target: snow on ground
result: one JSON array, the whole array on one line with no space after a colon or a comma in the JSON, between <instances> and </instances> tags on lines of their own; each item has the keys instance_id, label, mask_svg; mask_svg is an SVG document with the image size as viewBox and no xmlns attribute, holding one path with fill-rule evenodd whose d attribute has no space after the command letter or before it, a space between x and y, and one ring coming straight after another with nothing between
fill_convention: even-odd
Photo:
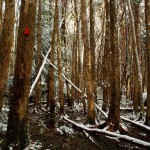
<instances>
[{"instance_id":1,"label":"snow on ground","mask_svg":"<svg viewBox=\"0 0 150 150\"><path fill-rule=\"evenodd\" d=\"M65 134L69 135L74 133L73 129L69 127L62 125L64 126L60 126L60 127L56 129L57 132L61 134Z\"/></svg>"},{"instance_id":2,"label":"snow on ground","mask_svg":"<svg viewBox=\"0 0 150 150\"><path fill-rule=\"evenodd\" d=\"M2 112L0 112L0 130L2 133L6 132L7 128L7 123L8 117L7 116L9 109L4 107L2 110Z\"/></svg>"},{"instance_id":3,"label":"snow on ground","mask_svg":"<svg viewBox=\"0 0 150 150\"><path fill-rule=\"evenodd\" d=\"M34 142L32 142L23 150L38 150L42 149L42 144L38 141ZM48 149L47 148L47 150L48 150Z\"/></svg>"}]
</instances>

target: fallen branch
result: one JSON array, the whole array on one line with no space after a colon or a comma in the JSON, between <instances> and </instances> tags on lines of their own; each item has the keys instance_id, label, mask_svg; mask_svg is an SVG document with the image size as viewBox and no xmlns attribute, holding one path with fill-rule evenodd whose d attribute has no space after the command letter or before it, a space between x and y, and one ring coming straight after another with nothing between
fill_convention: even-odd
<instances>
[{"instance_id":1,"label":"fallen branch","mask_svg":"<svg viewBox=\"0 0 150 150\"><path fill-rule=\"evenodd\" d=\"M133 110L133 108L131 107L121 107L120 110L134 111ZM148 108L144 107L144 111L145 110Z\"/></svg>"},{"instance_id":2,"label":"fallen branch","mask_svg":"<svg viewBox=\"0 0 150 150\"><path fill-rule=\"evenodd\" d=\"M147 126L138 122L133 121L127 118L121 116L122 121L123 120L131 123L141 127L145 129L150 131L150 127Z\"/></svg>"},{"instance_id":3,"label":"fallen branch","mask_svg":"<svg viewBox=\"0 0 150 150\"><path fill-rule=\"evenodd\" d=\"M29 96L29 98L31 94L40 76L46 62L48 56L51 50L51 47L44 58L44 60L41 67L40 68L40 69L36 77L36 78L33 83L30 90Z\"/></svg>"},{"instance_id":4,"label":"fallen branch","mask_svg":"<svg viewBox=\"0 0 150 150\"><path fill-rule=\"evenodd\" d=\"M70 83L75 89L81 93L83 92L74 84L62 73L62 77L67 81L69 82L67 83ZM47 59L47 61L54 69L58 71L58 68L54 65ZM42 57L44 57L45 59L45 57L42 53Z\"/></svg>"},{"instance_id":5,"label":"fallen branch","mask_svg":"<svg viewBox=\"0 0 150 150\"><path fill-rule=\"evenodd\" d=\"M72 124L81 129L89 132L93 132L106 135L114 137L117 137L118 140L121 140L130 142L138 145L143 146L147 148L150 148L150 143L149 143L145 141L140 140L126 135L122 135L112 132L104 130L98 129L92 129L80 124L76 123L73 121L69 119L64 116L63 115L63 119Z\"/></svg>"},{"instance_id":6,"label":"fallen branch","mask_svg":"<svg viewBox=\"0 0 150 150\"><path fill-rule=\"evenodd\" d=\"M97 104L95 104L96 108L102 113L105 118L109 117L108 116Z\"/></svg>"},{"instance_id":7,"label":"fallen branch","mask_svg":"<svg viewBox=\"0 0 150 150\"><path fill-rule=\"evenodd\" d=\"M120 118L125 121L128 122L129 122L136 125L141 127L149 131L150 131L150 127L147 126L138 122L133 121L122 116ZM96 108L102 113L105 118L109 117L108 116L97 104L95 104Z\"/></svg>"}]
</instances>

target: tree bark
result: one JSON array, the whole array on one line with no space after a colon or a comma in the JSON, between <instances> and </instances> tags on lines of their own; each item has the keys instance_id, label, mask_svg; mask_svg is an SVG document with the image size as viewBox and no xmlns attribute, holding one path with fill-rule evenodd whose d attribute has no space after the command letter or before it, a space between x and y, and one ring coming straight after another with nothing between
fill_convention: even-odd
<instances>
[{"instance_id":1,"label":"tree bark","mask_svg":"<svg viewBox=\"0 0 150 150\"><path fill-rule=\"evenodd\" d=\"M111 57L114 59L111 59L111 65L112 69L111 76L111 87L112 85L111 93L111 97L110 108L108 116L107 124L108 126L108 130L110 130L115 131L119 129L120 121L120 87L120 74L119 57L119 51L117 43L117 32L116 25L117 21L116 17L117 17L115 4L115 0L111 0L110 3L110 36L111 44Z\"/></svg>"},{"instance_id":2,"label":"tree bark","mask_svg":"<svg viewBox=\"0 0 150 150\"><path fill-rule=\"evenodd\" d=\"M37 28L38 26L37 33L37 49L36 64L36 73L37 75L41 66L42 61L41 58L42 42L42 4L41 0L39 0L38 3L38 23ZM41 79L40 77L36 84L35 89L35 106L39 106L41 99Z\"/></svg>"},{"instance_id":3,"label":"tree bark","mask_svg":"<svg viewBox=\"0 0 150 150\"><path fill-rule=\"evenodd\" d=\"M6 136L6 147L10 146L8 145L13 145L17 149L23 149L27 146L29 142L28 133L28 104L30 85L31 74L32 62L34 45L35 27L36 2L36 0L22 0L21 2L20 19L18 37L16 56L16 60L14 76L13 93L13 95L10 102L10 108L8 118L8 124ZM25 36L24 31L27 26L30 30L30 34Z\"/></svg>"},{"instance_id":4,"label":"tree bark","mask_svg":"<svg viewBox=\"0 0 150 150\"><path fill-rule=\"evenodd\" d=\"M83 67L85 67L85 72L84 76L86 88L87 99L88 103L88 107L87 122L91 124L95 124L95 113L94 109L95 107L94 90L94 84L92 79L92 75L91 60L90 45L88 37L88 27L87 23L86 6L86 0L81 0L81 14L82 18L81 16L82 24L82 35L84 47L84 52L85 62Z\"/></svg>"},{"instance_id":5,"label":"tree bark","mask_svg":"<svg viewBox=\"0 0 150 150\"><path fill-rule=\"evenodd\" d=\"M105 13L106 17L105 30L105 40L104 51L103 66L103 80L104 84L103 93L103 101L102 110L106 111L110 97L109 93L110 87L110 42L109 33L110 35L109 28L109 4L108 0L105 0L105 5L106 15Z\"/></svg>"},{"instance_id":6,"label":"tree bark","mask_svg":"<svg viewBox=\"0 0 150 150\"><path fill-rule=\"evenodd\" d=\"M61 52L61 45L60 38L59 23L59 9L58 4L59 6L59 0L55 0L55 5L56 21L56 25L57 41L57 53L58 69L58 74L59 88L58 87L59 91L59 95L60 109L60 115L63 115L64 113L64 102L63 87L62 72L62 67Z\"/></svg>"},{"instance_id":7,"label":"tree bark","mask_svg":"<svg viewBox=\"0 0 150 150\"><path fill-rule=\"evenodd\" d=\"M15 10L15 4L14 0L6 0L5 3L6 4L5 9L5 13L3 25L2 32L0 38L0 111L2 110L3 104L4 94L3 96L6 86L6 85L8 74L10 58L11 49L12 49L14 41L14 28Z\"/></svg>"},{"instance_id":8,"label":"tree bark","mask_svg":"<svg viewBox=\"0 0 150 150\"><path fill-rule=\"evenodd\" d=\"M128 6L132 22L131 25L132 29L133 41L134 49L133 51L135 59L137 72L138 76L137 75L138 81L139 95L140 103L140 107L142 113L143 111L143 99L142 84L142 75L140 65L138 53L138 49L137 44L136 35L135 26L135 22L132 9L131 6L131 2L132 1L128 0Z\"/></svg>"},{"instance_id":9,"label":"tree bark","mask_svg":"<svg viewBox=\"0 0 150 150\"><path fill-rule=\"evenodd\" d=\"M55 113L55 100L54 96L55 98L54 83L54 68L51 66L50 65L49 76L48 90L47 99L47 106L51 105L50 106L50 111L51 113ZM54 57L55 45L56 29L56 23L57 25L56 20L57 22L56 13L56 6L55 9L54 20L53 29L52 36L51 49L50 60L53 65L54 63Z\"/></svg>"},{"instance_id":10,"label":"tree bark","mask_svg":"<svg viewBox=\"0 0 150 150\"><path fill-rule=\"evenodd\" d=\"M150 0L145 0L145 18L146 34L146 43L147 59L147 104L146 119L146 123L149 127L150 125L150 83L149 85L150 81L150 14L149 16L150 10Z\"/></svg>"}]
</instances>

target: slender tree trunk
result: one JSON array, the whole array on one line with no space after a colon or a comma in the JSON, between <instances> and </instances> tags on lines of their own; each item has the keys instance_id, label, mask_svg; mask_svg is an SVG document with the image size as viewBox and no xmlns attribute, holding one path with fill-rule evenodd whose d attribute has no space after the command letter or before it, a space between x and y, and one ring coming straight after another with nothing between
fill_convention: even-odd
<instances>
[{"instance_id":1,"label":"slender tree trunk","mask_svg":"<svg viewBox=\"0 0 150 150\"><path fill-rule=\"evenodd\" d=\"M39 3L38 6L38 27L37 32L38 30L37 35L37 49L36 64L36 71L37 75L41 66L41 57L42 41L42 4L41 0L39 0L38 3ZM41 99L41 79L40 77L36 84L35 89L35 106L39 106Z\"/></svg>"},{"instance_id":2,"label":"slender tree trunk","mask_svg":"<svg viewBox=\"0 0 150 150\"><path fill-rule=\"evenodd\" d=\"M102 110L106 111L108 105L109 97L110 81L110 46L109 42L110 44L109 33L110 35L109 30L109 4L108 0L105 0L106 17L105 33L105 39L104 52L103 67L103 80L104 84L103 93L103 101Z\"/></svg>"},{"instance_id":3,"label":"slender tree trunk","mask_svg":"<svg viewBox=\"0 0 150 150\"><path fill-rule=\"evenodd\" d=\"M72 77L71 75L72 79L72 81L75 85L75 63L76 59L75 55L76 51L76 40L75 33L73 39L72 53ZM74 105L75 95L75 90L72 86L71 93L71 107L75 106Z\"/></svg>"},{"instance_id":4,"label":"slender tree trunk","mask_svg":"<svg viewBox=\"0 0 150 150\"><path fill-rule=\"evenodd\" d=\"M58 72L59 88L59 93L60 109L60 115L63 115L64 113L64 103L63 88L62 73L62 67L61 52L61 43L60 38L59 23L59 10L58 3L59 5L59 0L55 0L55 5L56 21L56 25L57 41L57 54L58 68Z\"/></svg>"},{"instance_id":5,"label":"slender tree trunk","mask_svg":"<svg viewBox=\"0 0 150 150\"><path fill-rule=\"evenodd\" d=\"M134 74L133 72L133 82L134 86L133 91L133 104L134 112L137 113L138 112L139 102L138 103L139 98L139 94L138 90L139 92L138 83L138 75L137 68L135 62L135 56L133 59L134 62L133 65Z\"/></svg>"},{"instance_id":6,"label":"slender tree trunk","mask_svg":"<svg viewBox=\"0 0 150 150\"><path fill-rule=\"evenodd\" d=\"M5 13L3 25L2 32L0 38L0 111L1 111L3 106L3 102L4 96L3 96L5 88L6 88L6 84L7 80L9 67L10 57L11 50L13 46L14 40L14 28L15 10L15 4L14 0L6 0L5 3Z\"/></svg>"},{"instance_id":7,"label":"slender tree trunk","mask_svg":"<svg viewBox=\"0 0 150 150\"><path fill-rule=\"evenodd\" d=\"M50 106L50 111L51 113L55 113L55 102L54 95L55 97L54 88L54 68L51 66L50 65L49 76L48 90L47 101L47 106L51 105ZM56 23L57 25L56 20L57 22L56 13L56 6L55 8L54 20L53 29L52 35L51 50L50 59L51 63L55 64L54 63L54 57L55 45L56 29Z\"/></svg>"},{"instance_id":8,"label":"slender tree trunk","mask_svg":"<svg viewBox=\"0 0 150 150\"><path fill-rule=\"evenodd\" d=\"M140 39L140 27L139 23L140 19L139 16L140 18L139 14L140 16L140 9L139 5L140 7L140 2L133 2L133 12L134 18L135 24L134 22L135 26L135 35L136 33L135 37L136 35L137 50L138 56L142 55L141 54ZM134 92L135 90L134 94L134 98L133 103L135 100L135 106L134 104L135 108L134 106L135 109L134 109L136 113L138 110L138 108L140 104L140 95L139 97L140 93L138 84L138 71L136 66L137 65L135 65L134 66L134 70L135 74L134 75L135 80L134 84L135 84L134 88L135 86L134 90L135 88ZM134 59L135 63L136 64L136 59L134 56ZM139 58L139 63L140 61L140 56ZM134 49L134 44L133 47ZM142 74L141 75L142 77ZM143 93L143 90L142 91Z\"/></svg>"},{"instance_id":9,"label":"slender tree trunk","mask_svg":"<svg viewBox=\"0 0 150 150\"><path fill-rule=\"evenodd\" d=\"M148 93L147 98L147 104L146 119L146 124L150 126L150 83L149 85L150 81L150 14L149 16L150 10L150 0L145 0L145 17L146 33L147 37L146 38L146 42L147 58L147 95Z\"/></svg>"},{"instance_id":10,"label":"slender tree trunk","mask_svg":"<svg viewBox=\"0 0 150 150\"><path fill-rule=\"evenodd\" d=\"M110 109L109 111L107 123L108 127L108 131L109 130L115 131L119 129L120 119L120 85L120 74L119 57L119 52L117 44L117 31L116 26L117 20L116 16L117 17L115 4L115 0L111 0L110 3L110 29L111 47L111 57L114 59L111 59L111 65L112 69L111 76L111 87L112 85L111 96Z\"/></svg>"},{"instance_id":11,"label":"slender tree trunk","mask_svg":"<svg viewBox=\"0 0 150 150\"><path fill-rule=\"evenodd\" d=\"M138 53L138 50L136 37L135 22L132 9L131 6L131 2L132 1L128 0L128 6L131 17L132 23L131 25L132 29L133 40L134 50L134 54L136 65L137 71L138 77L137 75L138 79L138 84L139 92L140 106L141 112L143 112L143 99L142 84L142 75L140 65Z\"/></svg>"},{"instance_id":12,"label":"slender tree trunk","mask_svg":"<svg viewBox=\"0 0 150 150\"><path fill-rule=\"evenodd\" d=\"M84 49L85 53L84 51L85 56L84 56L86 61L84 62L86 62L83 67L85 67L85 75L84 73L85 77L83 78L85 78L86 90L88 103L88 107L87 122L91 124L95 124L95 113L94 109L95 107L94 90L94 84L92 79L92 75L91 60L90 46L88 36L88 28L87 23L86 6L86 0L81 0L81 10L82 18L81 16L82 24L82 35L83 39Z\"/></svg>"},{"instance_id":13,"label":"slender tree trunk","mask_svg":"<svg viewBox=\"0 0 150 150\"><path fill-rule=\"evenodd\" d=\"M94 93L94 98L97 103L97 84L96 79L97 81L96 72L96 57L95 46L96 48L95 44L96 46L95 41L95 28L94 30L95 26L95 13L93 0L90 0L90 51L91 59L91 63L92 71L91 69L92 73L92 80L94 81L92 81L94 84L94 91L93 95Z\"/></svg>"},{"instance_id":14,"label":"slender tree trunk","mask_svg":"<svg viewBox=\"0 0 150 150\"><path fill-rule=\"evenodd\" d=\"M8 147L10 144L15 146L16 149L23 149L27 146L29 142L28 133L28 104L30 85L31 74L32 62L34 45L35 27L35 22L36 4L36 0L22 0L21 2L20 19L18 37L16 56L16 60L14 76L13 93L10 104L10 108L8 118L8 124L6 136L6 146ZM24 31L27 26L30 30L30 34L25 36Z\"/></svg>"}]
</instances>

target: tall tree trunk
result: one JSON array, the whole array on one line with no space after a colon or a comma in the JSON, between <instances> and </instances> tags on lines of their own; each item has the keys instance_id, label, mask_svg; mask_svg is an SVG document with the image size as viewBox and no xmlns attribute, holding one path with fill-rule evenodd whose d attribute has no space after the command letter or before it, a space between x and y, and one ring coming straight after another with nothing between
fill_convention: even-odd
<instances>
[{"instance_id":1,"label":"tall tree trunk","mask_svg":"<svg viewBox=\"0 0 150 150\"><path fill-rule=\"evenodd\" d=\"M150 39L150 17L149 13L150 9L150 0L145 0L145 19L146 31L147 39L146 37L146 42L147 58L147 95L148 93L147 98L147 104L146 119L146 124L150 126L150 83L149 85L150 81L150 41L149 43Z\"/></svg>"},{"instance_id":2,"label":"tall tree trunk","mask_svg":"<svg viewBox=\"0 0 150 150\"><path fill-rule=\"evenodd\" d=\"M96 102L97 100L97 91L96 93L97 89L97 85L96 78L97 80L96 75L96 61L95 46L96 48L95 43L95 28L94 30L95 24L95 13L93 0L90 0L90 50L91 60L91 64L92 70L91 68L92 74L92 80L94 81L92 81L94 84L94 98Z\"/></svg>"},{"instance_id":3,"label":"tall tree trunk","mask_svg":"<svg viewBox=\"0 0 150 150\"><path fill-rule=\"evenodd\" d=\"M56 21L56 25L57 41L57 54L58 68L58 72L59 88L59 93L60 109L60 115L63 115L64 113L64 100L63 91L63 87L62 72L62 67L61 52L61 45L60 38L59 23L59 10L58 3L59 5L59 0L55 0L55 5Z\"/></svg>"},{"instance_id":4,"label":"tall tree trunk","mask_svg":"<svg viewBox=\"0 0 150 150\"><path fill-rule=\"evenodd\" d=\"M110 69L110 46L109 42L110 44L109 33L110 35L109 30L109 4L108 0L105 0L106 17L105 33L105 39L104 52L103 67L103 80L104 84L103 93L103 103L102 108L105 112L106 110L108 105L109 97L110 81L110 71L109 73Z\"/></svg>"},{"instance_id":5,"label":"tall tree trunk","mask_svg":"<svg viewBox=\"0 0 150 150\"><path fill-rule=\"evenodd\" d=\"M15 10L15 4L14 0L6 0L5 3L5 13L3 25L2 32L0 38L0 111L2 110L3 104L3 98L4 91L6 87L6 85L8 74L9 67L10 57L11 50L14 42L14 28Z\"/></svg>"},{"instance_id":6,"label":"tall tree trunk","mask_svg":"<svg viewBox=\"0 0 150 150\"><path fill-rule=\"evenodd\" d=\"M39 0L38 3L38 24L37 28L38 26L37 33L37 49L36 64L36 73L37 75L41 66L41 58L42 42L42 4L41 0ZM40 77L36 84L35 89L35 106L39 106L41 99L41 79Z\"/></svg>"},{"instance_id":7,"label":"tall tree trunk","mask_svg":"<svg viewBox=\"0 0 150 150\"><path fill-rule=\"evenodd\" d=\"M76 51L76 40L75 33L73 39L72 53L72 77L71 75L72 79L72 81L75 85L75 63L76 59L75 55ZM75 106L74 105L75 95L75 90L72 86L71 93L71 107Z\"/></svg>"},{"instance_id":8,"label":"tall tree trunk","mask_svg":"<svg viewBox=\"0 0 150 150\"><path fill-rule=\"evenodd\" d=\"M80 90L81 88L81 80L82 76L81 69L81 56L80 41L80 22L79 18L80 14L78 11L77 6L77 2L79 1L75 0L74 1L75 9L76 23L76 38L77 52L78 53L77 58L78 56L77 60L78 64L77 65L78 69L77 67L78 72L78 76L76 77L78 77L77 81L77 85ZM83 102L84 115L85 113L86 115L86 106L84 98L82 102ZM78 100L81 99L82 96L81 93L76 94L78 95Z\"/></svg>"},{"instance_id":9,"label":"tall tree trunk","mask_svg":"<svg viewBox=\"0 0 150 150\"><path fill-rule=\"evenodd\" d=\"M115 131L119 129L120 119L120 85L120 74L119 57L119 52L117 44L117 32L116 25L117 21L116 17L117 17L115 4L115 0L111 0L110 3L110 29L111 47L111 57L114 59L111 59L111 65L112 69L111 76L111 85L113 88L111 90L111 97L110 108L108 116L107 124L108 126L108 130L110 130Z\"/></svg>"},{"instance_id":10,"label":"tall tree trunk","mask_svg":"<svg viewBox=\"0 0 150 150\"><path fill-rule=\"evenodd\" d=\"M133 11L134 19L135 23L134 21L135 27L136 40L137 46L137 52L139 56L140 56L141 51L140 42L140 29L139 25L140 17L139 19L140 15L139 17L140 13L140 9L139 11L140 7L138 6L140 6L140 2L133 2ZM137 112L138 110L138 108L140 104L140 95L139 97L140 93L138 84L138 71L136 66L135 64L134 67L134 73L135 71L134 76L135 76L134 79L135 79L134 84L135 84L134 89L135 93L134 91L134 96L133 100L134 98L133 103L135 100L134 111ZM136 60L135 55L134 54L134 61L136 65ZM133 44L133 49L135 48ZM139 58L139 63L140 61L140 57Z\"/></svg>"},{"instance_id":11,"label":"tall tree trunk","mask_svg":"<svg viewBox=\"0 0 150 150\"><path fill-rule=\"evenodd\" d=\"M132 9L131 6L131 2L132 1L128 0L128 6L132 22L131 27L132 27L132 31L133 39L134 51L133 49L136 65L137 71L138 77L137 75L138 81L139 95L140 103L140 108L142 113L143 111L143 99L142 84L142 75L140 65L138 53L138 50L136 37L135 22Z\"/></svg>"},{"instance_id":12,"label":"tall tree trunk","mask_svg":"<svg viewBox=\"0 0 150 150\"><path fill-rule=\"evenodd\" d=\"M20 19L18 37L16 56L16 60L14 76L13 93L10 104L10 108L8 118L8 124L6 136L6 146L8 147L10 144L15 146L16 149L23 149L27 146L29 142L28 133L28 104L30 85L31 74L32 62L34 45L35 27L35 22L36 4L36 0L22 0L21 2ZM30 34L25 36L24 31L27 26L30 30Z\"/></svg>"},{"instance_id":13,"label":"tall tree trunk","mask_svg":"<svg viewBox=\"0 0 150 150\"><path fill-rule=\"evenodd\" d=\"M85 56L84 56L86 61L84 62L86 62L83 67L85 67L85 75L84 73L85 77L86 91L88 103L88 107L87 122L91 124L95 124L95 113L94 109L95 105L94 92L94 84L92 79L92 75L91 60L90 46L88 36L88 27L87 23L86 6L86 0L81 0L81 10L82 18L81 16L82 24L82 35L83 39L84 49L85 53L84 51Z\"/></svg>"},{"instance_id":14,"label":"tall tree trunk","mask_svg":"<svg viewBox=\"0 0 150 150\"><path fill-rule=\"evenodd\" d=\"M51 113L55 113L55 102L54 95L55 97L54 88L54 68L51 66L50 65L49 76L48 90L47 99L47 103L48 107L50 104L50 111ZM51 63L55 64L54 63L54 57L55 45L56 29L56 23L57 25L56 20L57 22L56 13L56 6L55 8L54 20L53 29L52 35L51 50L50 59Z\"/></svg>"}]
</instances>

